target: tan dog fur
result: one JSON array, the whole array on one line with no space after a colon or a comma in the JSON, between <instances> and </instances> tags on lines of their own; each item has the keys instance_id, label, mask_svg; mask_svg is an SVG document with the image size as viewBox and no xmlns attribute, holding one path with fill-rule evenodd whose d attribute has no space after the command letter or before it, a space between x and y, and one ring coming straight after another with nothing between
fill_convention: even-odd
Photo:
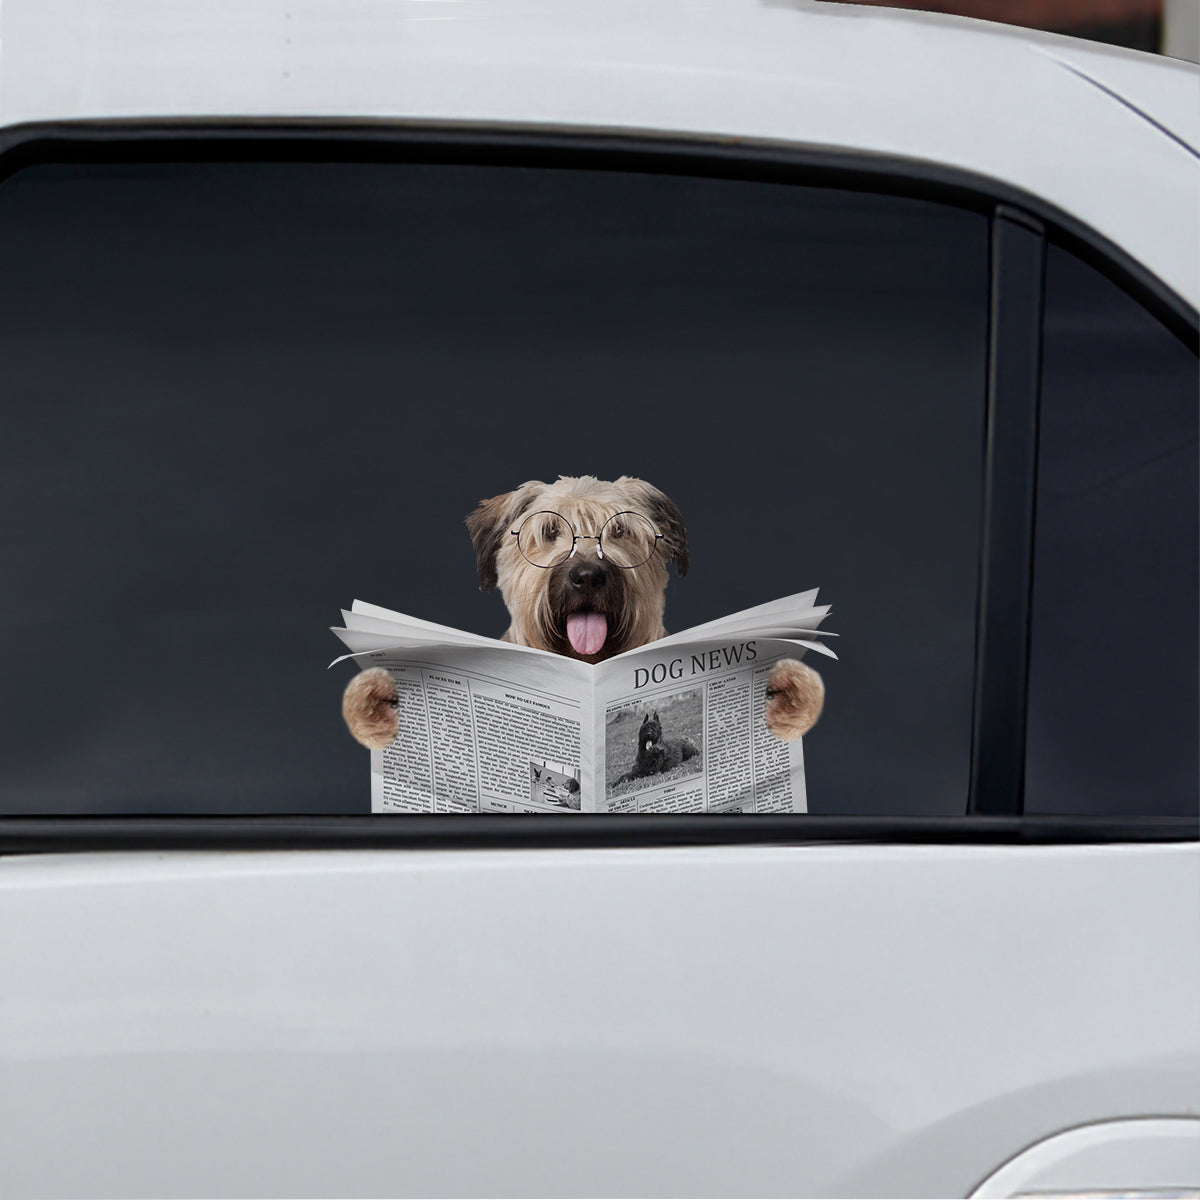
<instances>
[{"instance_id":1,"label":"tan dog fur","mask_svg":"<svg viewBox=\"0 0 1200 1200\"><path fill-rule=\"evenodd\" d=\"M560 477L553 485L531 480L511 492L482 501L466 521L476 554L482 589L499 586L512 621L502 639L595 663L666 636L663 619L669 562L675 561L678 575L685 575L691 560L681 512L660 490L639 479L624 476L612 482L586 477ZM819 674L795 659L777 662L768 679L765 720L772 734L787 741L801 736L814 725L823 707L824 687ZM396 736L395 685L387 671L377 668L361 672L347 685L342 712L354 738L374 750L389 746ZM527 515L545 510L559 513L581 536L572 559L548 570L533 565L522 556L514 533ZM599 555L594 537L609 518L621 512L634 512L646 517L661 535L651 559L632 570L617 569ZM600 612L605 616L607 632L601 649L587 655L573 648L567 634L567 616L577 612Z\"/></svg>"}]
</instances>

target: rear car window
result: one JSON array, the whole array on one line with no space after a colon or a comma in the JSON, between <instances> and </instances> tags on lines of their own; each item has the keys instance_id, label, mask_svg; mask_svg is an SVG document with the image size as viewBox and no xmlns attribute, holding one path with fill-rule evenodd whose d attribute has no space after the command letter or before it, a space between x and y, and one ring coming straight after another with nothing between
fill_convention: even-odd
<instances>
[{"instance_id":1,"label":"rear car window","mask_svg":"<svg viewBox=\"0 0 1200 1200\"><path fill-rule=\"evenodd\" d=\"M805 741L810 812L954 815L967 805L978 574L988 277L987 218L931 201L778 183L616 171L438 163L131 162L27 166L0 183L0 361L5 432L0 448L4 566L0 594L6 725L0 736L0 811L9 814L368 813L367 755L345 732L338 704L351 668L327 671L339 607L358 597L443 623L499 636L507 622L498 594L481 595L463 517L483 498L557 474L638 475L661 487L684 511L692 550L691 571L668 588L666 624L673 631L814 585L831 605L841 661L820 664L829 690L825 715ZM1136 605L1146 579L1122 574L1113 596ZM1112 624L1140 622L1118 602ZM1106 637L1096 653L1123 653Z\"/></svg>"},{"instance_id":2,"label":"rear car window","mask_svg":"<svg viewBox=\"0 0 1200 1200\"><path fill-rule=\"evenodd\" d=\"M1025 806L1030 813L1194 815L1197 810L1200 710L1197 610L1200 605L1200 374L1195 353L1116 284L1063 248L1048 246L1033 590Z\"/></svg>"}]
</instances>

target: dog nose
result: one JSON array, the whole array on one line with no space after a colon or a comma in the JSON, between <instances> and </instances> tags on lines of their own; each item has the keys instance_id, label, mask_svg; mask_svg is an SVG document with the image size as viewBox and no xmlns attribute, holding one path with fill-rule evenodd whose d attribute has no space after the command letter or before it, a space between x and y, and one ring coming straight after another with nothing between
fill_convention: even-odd
<instances>
[{"instance_id":1,"label":"dog nose","mask_svg":"<svg viewBox=\"0 0 1200 1200\"><path fill-rule=\"evenodd\" d=\"M583 561L574 563L567 578L574 589L582 591L596 591L603 587L607 579L607 571L604 565L600 563Z\"/></svg>"}]
</instances>

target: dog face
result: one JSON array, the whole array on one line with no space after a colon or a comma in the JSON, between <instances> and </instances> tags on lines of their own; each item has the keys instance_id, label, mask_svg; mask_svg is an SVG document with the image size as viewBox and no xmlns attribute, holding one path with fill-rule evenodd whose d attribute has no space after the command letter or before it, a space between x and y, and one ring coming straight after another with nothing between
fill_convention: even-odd
<instances>
[{"instance_id":1,"label":"dog face","mask_svg":"<svg viewBox=\"0 0 1200 1200\"><path fill-rule=\"evenodd\" d=\"M642 722L639 733L639 745L646 751L650 751L662 738L661 723L658 714L654 713L647 713Z\"/></svg>"},{"instance_id":2,"label":"dog face","mask_svg":"<svg viewBox=\"0 0 1200 1200\"><path fill-rule=\"evenodd\" d=\"M685 575L690 559L681 512L664 494L642 480L626 477L611 482L585 477L561 477L553 485L531 480L512 492L486 500L467 519L483 590L499 586L513 622L504 639L595 663L664 636L663 615L668 562L675 561L678 575ZM548 560L555 545L569 548L572 528L579 537L574 554L551 567L537 567L522 554L515 532L530 518L521 541L546 550ZM631 522L627 529L618 523L608 529L604 555L595 539L608 519L629 511L645 518L661 537L648 539ZM622 560L636 561L648 553L648 560L628 570L618 565Z\"/></svg>"}]
</instances>

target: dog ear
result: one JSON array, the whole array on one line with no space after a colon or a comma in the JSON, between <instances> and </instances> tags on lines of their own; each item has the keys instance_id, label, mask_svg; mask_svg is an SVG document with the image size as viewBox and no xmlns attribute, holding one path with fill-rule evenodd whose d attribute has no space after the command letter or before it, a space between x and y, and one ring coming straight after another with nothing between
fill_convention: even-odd
<instances>
[{"instance_id":1,"label":"dog ear","mask_svg":"<svg viewBox=\"0 0 1200 1200\"><path fill-rule=\"evenodd\" d=\"M544 484L540 481L528 481L516 490L480 502L479 507L466 518L466 525L476 554L481 590L490 590L497 585L496 558L507 537L511 534L515 521L529 506Z\"/></svg>"},{"instance_id":2,"label":"dog ear","mask_svg":"<svg viewBox=\"0 0 1200 1200\"><path fill-rule=\"evenodd\" d=\"M667 562L675 561L677 576L685 575L690 565L690 552L683 517L678 507L661 491L641 479L623 478L617 483L626 483L634 489L647 514L663 538L663 547Z\"/></svg>"}]
</instances>

